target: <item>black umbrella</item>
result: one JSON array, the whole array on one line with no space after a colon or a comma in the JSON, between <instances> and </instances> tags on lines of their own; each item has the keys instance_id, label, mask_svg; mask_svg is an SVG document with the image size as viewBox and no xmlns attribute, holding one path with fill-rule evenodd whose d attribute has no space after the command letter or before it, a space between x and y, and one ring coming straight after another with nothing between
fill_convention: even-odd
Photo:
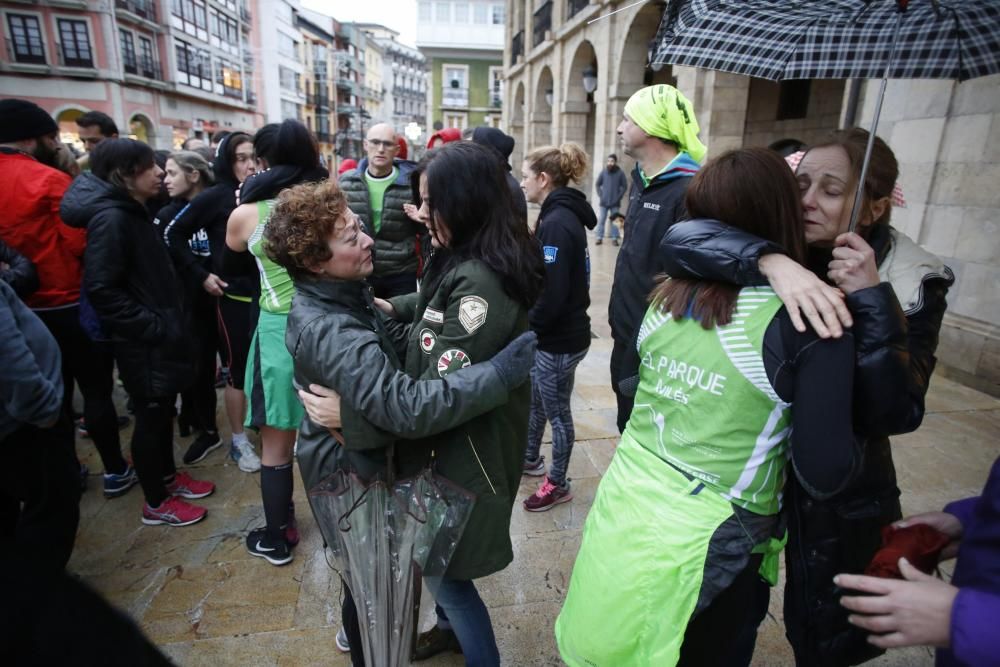
<instances>
[{"instance_id":1,"label":"black umbrella","mask_svg":"<svg viewBox=\"0 0 1000 667\"><path fill-rule=\"evenodd\" d=\"M774 80L825 78L882 78L860 182L864 182L888 78L942 78L964 80L1000 72L1000 1L991 0L669 0L656 38L652 63L691 66ZM859 213L862 189L858 188L851 220L853 230Z\"/></svg>"}]
</instances>

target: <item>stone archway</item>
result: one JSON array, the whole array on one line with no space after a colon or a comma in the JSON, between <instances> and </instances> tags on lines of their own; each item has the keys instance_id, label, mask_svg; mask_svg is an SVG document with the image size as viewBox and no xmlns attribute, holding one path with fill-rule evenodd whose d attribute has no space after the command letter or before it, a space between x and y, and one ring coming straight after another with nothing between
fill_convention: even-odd
<instances>
[{"instance_id":1,"label":"stone archway","mask_svg":"<svg viewBox=\"0 0 1000 667\"><path fill-rule=\"evenodd\" d=\"M596 123L596 109L593 95L585 90L583 80L585 70L591 69L597 72L597 91L607 84L607 74L598 63L594 47L589 41L583 40L574 51L572 57L563 69L567 74L562 82L562 103L560 107L562 114L562 141L571 141L580 144L591 159L592 167L579 187L589 197L593 195L593 170Z\"/></svg>"},{"instance_id":2,"label":"stone archway","mask_svg":"<svg viewBox=\"0 0 1000 667\"><path fill-rule=\"evenodd\" d=\"M526 148L527 134L525 130L525 86L523 81L517 84L513 99L513 103L510 109L510 132L515 140L514 149L511 158L511 165L516 176L520 167Z\"/></svg>"},{"instance_id":3,"label":"stone archway","mask_svg":"<svg viewBox=\"0 0 1000 667\"><path fill-rule=\"evenodd\" d=\"M75 122L77 118L86 113L86 110L78 107L69 106L56 111L53 115L59 128L59 135L60 141L69 146L71 146L80 153L86 152L86 148L79 138L79 129Z\"/></svg>"},{"instance_id":4,"label":"stone archway","mask_svg":"<svg viewBox=\"0 0 1000 667\"><path fill-rule=\"evenodd\" d=\"M553 110L556 106L554 81L551 69L546 65L540 71L534 87L534 94L531 117L531 126L528 145L525 151L529 151L554 143L552 132L553 122Z\"/></svg>"},{"instance_id":5,"label":"stone archway","mask_svg":"<svg viewBox=\"0 0 1000 667\"><path fill-rule=\"evenodd\" d=\"M155 148L155 135L154 126L148 117L140 113L134 113L129 120L129 137L135 139Z\"/></svg>"}]
</instances>

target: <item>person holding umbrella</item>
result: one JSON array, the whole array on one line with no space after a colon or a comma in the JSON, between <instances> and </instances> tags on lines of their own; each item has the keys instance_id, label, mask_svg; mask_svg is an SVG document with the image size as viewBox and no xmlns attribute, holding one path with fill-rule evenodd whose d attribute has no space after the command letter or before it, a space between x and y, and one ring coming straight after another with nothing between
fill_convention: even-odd
<instances>
[{"instance_id":1,"label":"person holding umbrella","mask_svg":"<svg viewBox=\"0 0 1000 667\"><path fill-rule=\"evenodd\" d=\"M853 337L822 340L814 331L796 332L789 315L771 288L744 288L722 281L666 279L658 283L638 334L640 364L634 408L610 467L602 479L585 526L566 599L554 628L561 656L571 667L590 665L728 665L732 642L720 642L720 637L735 638L757 623L747 599L760 572L775 580L783 530L780 518L785 480L794 477L816 497L830 497L846 485L860 461L860 448L850 433ZM692 180L684 198L692 216L716 218L787 248L790 255L804 260L803 224L793 176L779 156L764 148L730 151L709 162Z\"/></svg>"},{"instance_id":2,"label":"person holding umbrella","mask_svg":"<svg viewBox=\"0 0 1000 667\"><path fill-rule=\"evenodd\" d=\"M785 304L798 330L804 330L803 314L821 336L839 336L844 326L851 326L859 347L856 365L854 431L867 439L864 463L856 480L836 497L821 503L793 480L788 485L789 535L785 597L786 632L799 664L854 664L878 654L864 633L848 623L832 579L838 572L861 573L881 544L880 529L902 516L888 436L916 430L923 419L925 395L936 360L934 354L953 274L947 266L890 225L891 197L899 172L892 150L876 137L865 182L858 184L869 134L863 128L839 131L806 152L796 170L810 253L804 263L794 262L779 246L712 220L694 220L674 226L666 235L660 248L667 274L676 278L694 276L752 285L769 283ZM861 187L863 208L857 233L847 233L855 190ZM767 608L767 588L761 582L756 597L761 620ZM744 660L749 662L753 641L751 635ZM826 284L817 276L825 276L834 286Z\"/></svg>"}]
</instances>

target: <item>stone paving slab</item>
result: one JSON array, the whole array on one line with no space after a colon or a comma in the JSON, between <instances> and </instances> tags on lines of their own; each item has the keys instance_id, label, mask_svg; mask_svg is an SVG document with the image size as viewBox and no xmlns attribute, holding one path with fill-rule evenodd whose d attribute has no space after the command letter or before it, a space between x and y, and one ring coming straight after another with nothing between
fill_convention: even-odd
<instances>
[{"instance_id":1,"label":"stone paving slab","mask_svg":"<svg viewBox=\"0 0 1000 667\"><path fill-rule=\"evenodd\" d=\"M108 501L99 492L101 464L91 443L80 439L77 451L94 474L81 505L81 528L69 568L129 614L180 665L261 665L266 666L349 665L349 659L335 648L334 636L340 624L340 581L325 560L320 533L312 521L297 471L295 495L302 539L292 564L278 569L246 552L242 539L248 529L263 524L258 475L240 472L222 447L193 468L193 475L216 482L217 494L198 502L210 509L206 521L189 527L144 526L140 522L142 498L138 487L124 497ZM579 366L572 400L577 440L569 469L574 499L543 513L526 513L516 504L511 523L515 560L506 570L476 582L491 613L504 665L561 665L551 630L566 591L586 515L616 446L615 401L609 385L610 343L606 317L615 246L591 247L594 340L587 356ZM1000 401L938 376L932 381L924 423L917 432L895 438L893 447L906 513L937 509L949 500L978 493L1000 448ZM753 665L780 666L795 664L783 635L781 600L783 582L779 582L761 630ZM892 652L868 664L890 666L932 666L933 654L925 648ZM423 663L429 667L463 665L461 656L445 655ZM432 602L424 595L421 616L422 628L433 623ZM518 500L533 492L541 478L523 478ZM179 461L191 438L176 438L176 456ZM549 443L542 450L549 457Z\"/></svg>"}]
</instances>

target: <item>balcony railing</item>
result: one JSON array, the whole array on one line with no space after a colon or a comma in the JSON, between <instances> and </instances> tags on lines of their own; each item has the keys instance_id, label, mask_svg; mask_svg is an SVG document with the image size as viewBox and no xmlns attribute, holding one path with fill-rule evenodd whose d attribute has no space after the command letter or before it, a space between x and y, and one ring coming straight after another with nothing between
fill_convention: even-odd
<instances>
[{"instance_id":1,"label":"balcony railing","mask_svg":"<svg viewBox=\"0 0 1000 667\"><path fill-rule=\"evenodd\" d=\"M330 132L316 132L315 134L318 141L322 143L330 143L332 138Z\"/></svg>"},{"instance_id":2,"label":"balcony railing","mask_svg":"<svg viewBox=\"0 0 1000 667\"><path fill-rule=\"evenodd\" d=\"M544 41L546 37L546 33L551 30L552 0L548 0L533 14L533 37L532 48L536 47Z\"/></svg>"},{"instance_id":3,"label":"balcony railing","mask_svg":"<svg viewBox=\"0 0 1000 667\"><path fill-rule=\"evenodd\" d=\"M517 33L512 39L511 48L511 57L510 66L517 64L517 58L524 55L524 31L522 30Z\"/></svg>"},{"instance_id":4,"label":"balcony railing","mask_svg":"<svg viewBox=\"0 0 1000 667\"><path fill-rule=\"evenodd\" d=\"M246 96L246 101L248 105L256 105L257 97L255 93L251 91L247 91Z\"/></svg>"},{"instance_id":5,"label":"balcony railing","mask_svg":"<svg viewBox=\"0 0 1000 667\"><path fill-rule=\"evenodd\" d=\"M442 107L467 107L469 102L469 91L467 87L460 87L442 86Z\"/></svg>"},{"instance_id":6,"label":"balcony railing","mask_svg":"<svg viewBox=\"0 0 1000 667\"><path fill-rule=\"evenodd\" d=\"M587 6L590 4L590 0L568 0L568 17L573 17Z\"/></svg>"},{"instance_id":7,"label":"balcony railing","mask_svg":"<svg viewBox=\"0 0 1000 667\"><path fill-rule=\"evenodd\" d=\"M155 0L115 0L115 4L116 8L124 10L134 15L152 22L157 22L157 17Z\"/></svg>"},{"instance_id":8,"label":"balcony railing","mask_svg":"<svg viewBox=\"0 0 1000 667\"><path fill-rule=\"evenodd\" d=\"M57 50L58 61L61 66L69 67L88 68L94 68L93 54L92 49L89 52L89 57L83 57L78 50L78 57L69 57L65 55L61 44L56 44Z\"/></svg>"}]
</instances>

